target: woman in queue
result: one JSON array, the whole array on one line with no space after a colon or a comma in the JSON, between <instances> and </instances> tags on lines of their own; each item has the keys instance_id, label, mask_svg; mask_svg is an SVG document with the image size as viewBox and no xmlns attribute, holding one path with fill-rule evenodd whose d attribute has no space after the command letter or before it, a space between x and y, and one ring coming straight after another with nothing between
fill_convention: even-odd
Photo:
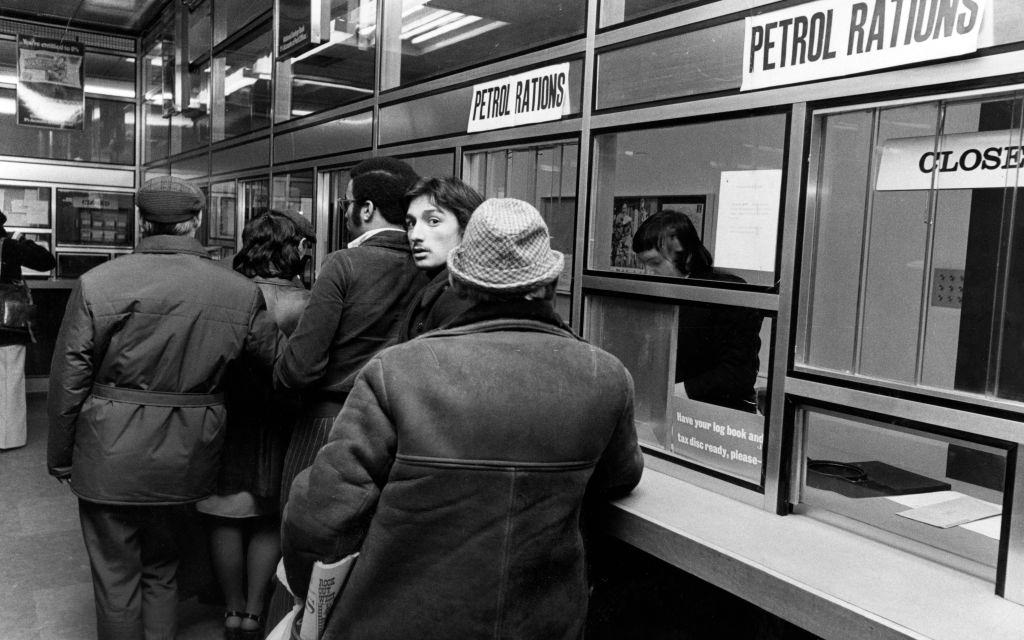
<instances>
[{"instance_id":1,"label":"woman in queue","mask_svg":"<svg viewBox=\"0 0 1024 640\"><path fill-rule=\"evenodd\" d=\"M228 424L216 494L197 504L197 509L208 516L212 564L225 599L224 639L257 640L263 637L263 612L267 591L280 555L279 508L283 458L298 409L295 393L273 390L269 373L240 365L230 373L227 386ZM310 295L299 279L309 258L309 245L314 240L311 224L297 212L269 210L247 223L243 231L243 246L232 262L234 270L256 282L279 329L286 335L291 335Z\"/></svg>"}]
</instances>

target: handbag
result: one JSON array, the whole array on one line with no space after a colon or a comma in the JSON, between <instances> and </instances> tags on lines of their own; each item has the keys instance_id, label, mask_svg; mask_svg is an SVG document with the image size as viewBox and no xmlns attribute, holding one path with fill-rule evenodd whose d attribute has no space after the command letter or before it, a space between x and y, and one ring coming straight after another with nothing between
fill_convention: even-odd
<instances>
[{"instance_id":1,"label":"handbag","mask_svg":"<svg viewBox=\"0 0 1024 640\"><path fill-rule=\"evenodd\" d=\"M0 328L6 331L23 332L27 333L34 343L32 328L37 312L36 306L33 302L30 290L24 280L8 282L0 282ZM4 240L0 238L0 264L2 261Z\"/></svg>"}]
</instances>

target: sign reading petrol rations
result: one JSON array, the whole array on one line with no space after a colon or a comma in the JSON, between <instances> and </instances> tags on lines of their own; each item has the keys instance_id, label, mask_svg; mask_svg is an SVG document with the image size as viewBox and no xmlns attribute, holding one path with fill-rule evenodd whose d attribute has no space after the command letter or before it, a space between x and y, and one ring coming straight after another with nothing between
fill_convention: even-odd
<instances>
[{"instance_id":1,"label":"sign reading petrol rations","mask_svg":"<svg viewBox=\"0 0 1024 640\"><path fill-rule=\"evenodd\" d=\"M745 19L742 90L748 90L823 79L972 53L992 42L992 0L820 0Z\"/></svg>"},{"instance_id":2,"label":"sign reading petrol rations","mask_svg":"<svg viewBox=\"0 0 1024 640\"><path fill-rule=\"evenodd\" d=\"M557 120L569 113L569 62L542 68L473 86L467 132L476 132Z\"/></svg>"}]
</instances>

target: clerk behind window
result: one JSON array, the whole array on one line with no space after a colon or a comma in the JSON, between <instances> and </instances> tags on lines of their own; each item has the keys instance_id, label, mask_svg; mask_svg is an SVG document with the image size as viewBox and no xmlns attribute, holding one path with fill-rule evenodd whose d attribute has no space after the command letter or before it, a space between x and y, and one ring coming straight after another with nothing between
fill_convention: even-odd
<instances>
[{"instance_id":1,"label":"clerk behind window","mask_svg":"<svg viewBox=\"0 0 1024 640\"><path fill-rule=\"evenodd\" d=\"M756 312L742 308L692 304L682 304L680 308L675 382L683 382L687 398L751 412L756 412L755 383L759 366L760 333L761 319ZM653 215L642 223L633 237L632 248L645 268L657 275L737 283L743 283L742 278L713 269L712 255L702 244L690 219L681 212L665 210Z\"/></svg>"},{"instance_id":2,"label":"clerk behind window","mask_svg":"<svg viewBox=\"0 0 1024 640\"><path fill-rule=\"evenodd\" d=\"M30 335L20 331L7 331L0 327L0 450L15 448L26 444L27 433L24 365L26 352L26 343L31 341ZM55 260L47 249L16 234L9 234L4 227L7 217L0 210L0 283L12 283L22 280L21 266L40 271L50 271L55 265Z\"/></svg>"}]
</instances>

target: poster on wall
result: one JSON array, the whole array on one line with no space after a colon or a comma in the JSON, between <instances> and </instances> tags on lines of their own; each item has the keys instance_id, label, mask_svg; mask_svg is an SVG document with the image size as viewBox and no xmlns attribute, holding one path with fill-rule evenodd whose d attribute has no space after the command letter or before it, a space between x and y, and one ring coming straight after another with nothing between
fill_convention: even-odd
<instances>
[{"instance_id":1,"label":"poster on wall","mask_svg":"<svg viewBox=\"0 0 1024 640\"><path fill-rule=\"evenodd\" d=\"M81 43L27 36L18 36L17 123L22 125L61 129L72 129L83 130L85 106L84 85L84 47Z\"/></svg>"},{"instance_id":2,"label":"poster on wall","mask_svg":"<svg viewBox=\"0 0 1024 640\"><path fill-rule=\"evenodd\" d=\"M673 396L669 430L669 448L674 453L701 465L756 484L760 484L763 462L764 419L761 415L689 399L683 394Z\"/></svg>"},{"instance_id":3,"label":"poster on wall","mask_svg":"<svg viewBox=\"0 0 1024 640\"><path fill-rule=\"evenodd\" d=\"M761 170L723 171L720 178L719 201L714 249L712 251L715 267L774 272L782 176L781 170Z\"/></svg>"},{"instance_id":4,"label":"poster on wall","mask_svg":"<svg viewBox=\"0 0 1024 640\"><path fill-rule=\"evenodd\" d=\"M613 202L612 228L610 254L610 263L612 271L643 273L643 267L632 250L632 239L641 224L655 213L665 210L670 210L684 213L693 224L699 237L703 238L704 218L706 202L706 195L678 196L655 196L637 196L615 197Z\"/></svg>"}]
</instances>

